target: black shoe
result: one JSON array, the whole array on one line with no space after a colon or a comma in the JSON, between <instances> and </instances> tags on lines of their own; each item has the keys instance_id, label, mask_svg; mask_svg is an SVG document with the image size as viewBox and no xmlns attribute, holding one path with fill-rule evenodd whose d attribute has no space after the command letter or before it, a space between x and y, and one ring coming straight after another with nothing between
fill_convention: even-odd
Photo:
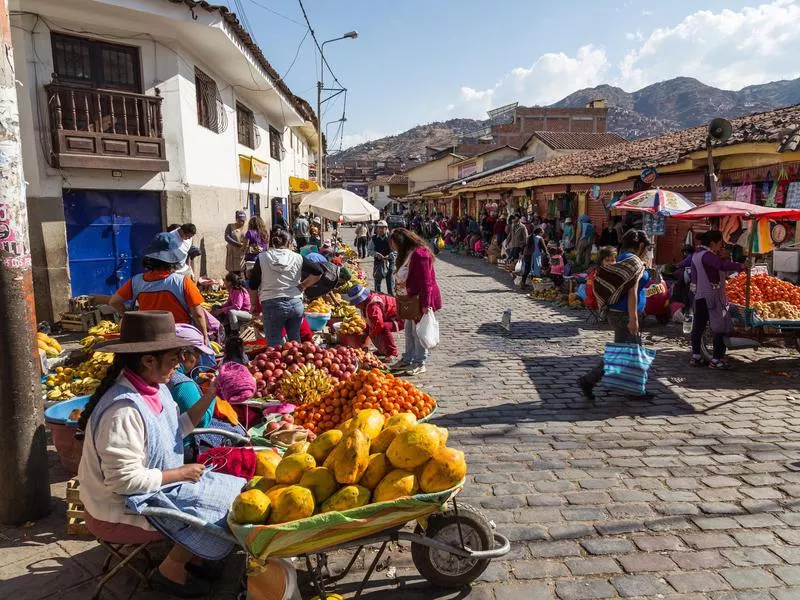
<instances>
[{"instance_id":1,"label":"black shoe","mask_svg":"<svg viewBox=\"0 0 800 600\"><path fill-rule=\"evenodd\" d=\"M655 394L648 392L643 393L645 394L637 395L627 395L628 400L633 401L643 401L650 400L655 398Z\"/></svg>"},{"instance_id":2,"label":"black shoe","mask_svg":"<svg viewBox=\"0 0 800 600\"><path fill-rule=\"evenodd\" d=\"M182 585L169 579L162 574L157 567L151 573L149 577L150 584L156 591L160 591L180 598L201 598L206 596L211 592L211 587L208 583L188 576L186 584Z\"/></svg>"},{"instance_id":3,"label":"black shoe","mask_svg":"<svg viewBox=\"0 0 800 600\"><path fill-rule=\"evenodd\" d=\"M593 392L594 386L590 384L582 379L578 379L578 384L585 398L590 402L594 403L596 399Z\"/></svg>"}]
</instances>

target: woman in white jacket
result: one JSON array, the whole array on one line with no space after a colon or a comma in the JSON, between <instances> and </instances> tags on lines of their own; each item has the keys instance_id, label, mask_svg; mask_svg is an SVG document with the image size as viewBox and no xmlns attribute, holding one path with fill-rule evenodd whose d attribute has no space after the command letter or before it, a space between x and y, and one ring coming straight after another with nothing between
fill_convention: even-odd
<instances>
[{"instance_id":1,"label":"woman in white jacket","mask_svg":"<svg viewBox=\"0 0 800 600\"><path fill-rule=\"evenodd\" d=\"M249 285L251 290L257 290L262 309L262 317L268 346L277 346L282 343L285 327L287 340L300 342L300 326L303 318L304 310L302 298L304 290L319 281L323 274L323 270L320 265L309 260L291 249L291 236L286 230L274 230L271 237L270 249L258 255L250 276ZM301 281L303 271L310 274Z\"/></svg>"}]
</instances>

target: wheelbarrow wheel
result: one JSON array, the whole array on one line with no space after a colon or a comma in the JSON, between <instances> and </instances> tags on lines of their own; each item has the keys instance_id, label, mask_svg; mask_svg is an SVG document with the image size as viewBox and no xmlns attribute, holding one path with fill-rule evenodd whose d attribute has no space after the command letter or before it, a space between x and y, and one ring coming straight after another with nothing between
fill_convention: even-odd
<instances>
[{"instance_id":1,"label":"wheelbarrow wheel","mask_svg":"<svg viewBox=\"0 0 800 600\"><path fill-rule=\"evenodd\" d=\"M709 323L706 327L703 333L701 340L701 354L703 359L710 362L713 358L713 341L714 335Z\"/></svg>"},{"instance_id":2,"label":"wheelbarrow wheel","mask_svg":"<svg viewBox=\"0 0 800 600\"><path fill-rule=\"evenodd\" d=\"M429 516L426 530L417 524L415 533L460 548L462 534L464 545L469 549L476 551L487 551L494 547L494 536L491 525L484 515L470 505L458 504L458 514L452 509ZM450 588L458 588L470 583L482 574L489 565L490 559L473 559L457 556L446 551L412 542L411 547L412 560L418 571L424 578L437 587ZM459 521L461 530L459 534Z\"/></svg>"}]
</instances>

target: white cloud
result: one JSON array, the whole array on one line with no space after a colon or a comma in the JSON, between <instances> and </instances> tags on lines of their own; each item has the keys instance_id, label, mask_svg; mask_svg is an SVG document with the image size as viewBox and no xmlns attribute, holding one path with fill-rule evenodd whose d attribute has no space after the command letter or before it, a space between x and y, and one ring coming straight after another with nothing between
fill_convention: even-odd
<instances>
[{"instance_id":1,"label":"white cloud","mask_svg":"<svg viewBox=\"0 0 800 600\"><path fill-rule=\"evenodd\" d=\"M632 91L653 83L679 76L694 77L705 83L726 89L740 89L745 86L777 80L800 77L800 64L793 49L800 43L800 0L773 0L753 7L745 7L738 11L724 9L718 12L700 10L688 15L675 25L656 28L647 33L637 30L624 35L635 46L613 65L604 48L591 43L582 46L572 55L564 52L544 53L530 67L517 67L504 74L494 86L481 90L465 85L460 88L458 99L447 105L446 112L484 119L486 110L514 101L527 105L552 103L579 89L607 83ZM629 0L625 0L623 7L629 7ZM641 14L649 16L645 8Z\"/></svg>"},{"instance_id":2,"label":"white cloud","mask_svg":"<svg viewBox=\"0 0 800 600\"><path fill-rule=\"evenodd\" d=\"M530 67L517 67L505 75L494 87L482 90L466 86L461 87L458 101L447 106L448 112L456 112L462 116L485 118L487 110L510 102L519 101L524 105L552 103L578 88L597 85L603 81L610 64L604 49L589 44L579 48L573 57L562 52L556 53L547 53L538 58Z\"/></svg>"},{"instance_id":3,"label":"white cloud","mask_svg":"<svg viewBox=\"0 0 800 600\"><path fill-rule=\"evenodd\" d=\"M654 82L678 76L694 77L708 84L728 89L739 89L748 85L800 76L800 63L796 60L793 49L800 40L800 5L794 0L774 0L754 7L745 7L738 11L724 9L716 13L706 10L701 10L687 16L676 26L657 28L645 39L640 47L627 53L619 64L619 83L626 89L636 89Z\"/></svg>"}]
</instances>

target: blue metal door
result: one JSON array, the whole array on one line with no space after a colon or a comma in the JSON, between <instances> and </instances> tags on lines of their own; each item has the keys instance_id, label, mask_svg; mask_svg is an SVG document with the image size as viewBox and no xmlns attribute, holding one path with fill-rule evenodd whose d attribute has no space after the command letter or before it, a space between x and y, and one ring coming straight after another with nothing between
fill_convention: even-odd
<instances>
[{"instance_id":1,"label":"blue metal door","mask_svg":"<svg viewBox=\"0 0 800 600\"><path fill-rule=\"evenodd\" d=\"M161 217L160 196L158 192L130 192L84 190L64 192L64 205L67 235L67 247L73 296L88 294L112 294L122 283L135 274L141 272L141 251L162 228Z\"/></svg>"}]
</instances>

